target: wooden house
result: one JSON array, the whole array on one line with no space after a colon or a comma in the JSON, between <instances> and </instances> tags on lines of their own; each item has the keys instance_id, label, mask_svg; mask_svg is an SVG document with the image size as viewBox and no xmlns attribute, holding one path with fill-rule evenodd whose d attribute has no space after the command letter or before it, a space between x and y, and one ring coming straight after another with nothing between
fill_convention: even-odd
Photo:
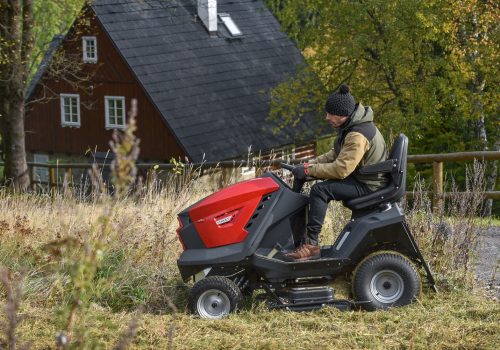
<instances>
[{"instance_id":1,"label":"wooden house","mask_svg":"<svg viewBox=\"0 0 500 350\"><path fill-rule=\"evenodd\" d=\"M250 147L254 154L280 148L300 147L306 157L314 152L316 120L310 115L296 127L286 127L275 135L267 118L270 106L270 90L294 73L304 62L300 52L291 40L281 31L278 21L260 0L231 1L227 0L95 0L85 9L65 37L56 37L45 57L28 91L26 121L26 149L37 160L80 158L89 153L108 151L112 130L124 128L132 99L138 99L138 136L141 140L140 161L168 162L172 157L198 162L236 159L246 155Z\"/></svg>"}]
</instances>

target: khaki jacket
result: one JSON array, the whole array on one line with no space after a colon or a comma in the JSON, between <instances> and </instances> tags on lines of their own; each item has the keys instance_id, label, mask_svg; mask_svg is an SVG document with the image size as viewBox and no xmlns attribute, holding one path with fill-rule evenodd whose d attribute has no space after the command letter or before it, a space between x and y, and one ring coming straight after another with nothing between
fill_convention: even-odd
<instances>
[{"instance_id":1,"label":"khaki jacket","mask_svg":"<svg viewBox=\"0 0 500 350\"><path fill-rule=\"evenodd\" d=\"M381 174L367 175L359 174L357 171L360 167L385 161L387 158L387 148L383 137L377 128L373 123L373 112L371 108L358 104L357 108L349 121L338 130L338 134L333 147L330 151L310 161L309 160L308 174L319 179L344 179L349 176L353 176L357 180L367 185L370 190L374 191L385 186L388 181L387 177Z\"/></svg>"}]
</instances>

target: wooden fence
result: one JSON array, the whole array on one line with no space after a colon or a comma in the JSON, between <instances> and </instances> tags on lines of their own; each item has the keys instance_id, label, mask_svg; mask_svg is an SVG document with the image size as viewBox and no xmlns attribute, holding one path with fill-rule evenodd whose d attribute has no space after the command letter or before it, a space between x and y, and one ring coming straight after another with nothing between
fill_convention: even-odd
<instances>
[{"instance_id":1,"label":"wooden fence","mask_svg":"<svg viewBox=\"0 0 500 350\"><path fill-rule=\"evenodd\" d=\"M432 194L433 196L433 207L441 207L443 198L447 195L443 188L444 163L448 162L477 161L492 161L500 159L500 151L481 151L477 152L466 152L435 154L408 155L408 163L431 163L433 167ZM88 163L59 163L51 164L28 162L30 177L33 183L36 183L35 171L36 167L49 169L48 183L49 187L53 187L61 185L58 180L61 174L66 178L71 178L73 171L77 169L89 169L92 165ZM278 166L281 160L272 160L250 161L245 160L237 161L206 162L200 163L185 164L184 167L188 167L201 170L217 168L254 167L261 167ZM175 168L176 164L170 164L138 163L137 167L145 171L153 170L167 170ZM495 199L500 199L500 191L488 191L483 193L484 198ZM101 167L105 168L109 167L109 163L105 164L97 164ZM296 159L290 162L294 164L304 161ZM408 195L412 195L412 192L407 192ZM4 165L0 161L0 166Z\"/></svg>"},{"instance_id":2,"label":"wooden fence","mask_svg":"<svg viewBox=\"0 0 500 350\"><path fill-rule=\"evenodd\" d=\"M435 154L413 155L408 155L408 163L432 163L433 168L432 189L433 209L441 209L443 206L443 201L447 194L444 190L444 163L446 162L479 161L492 161L500 159L500 151L480 151L476 152L465 152L449 153ZM489 199L500 199L500 191L487 191L483 193L484 198Z\"/></svg>"}]
</instances>

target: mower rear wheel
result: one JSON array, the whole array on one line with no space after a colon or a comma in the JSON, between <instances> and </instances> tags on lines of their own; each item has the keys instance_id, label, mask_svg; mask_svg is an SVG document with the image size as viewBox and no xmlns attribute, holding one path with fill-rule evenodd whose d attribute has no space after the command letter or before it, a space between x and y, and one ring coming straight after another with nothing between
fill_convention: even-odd
<instances>
[{"instance_id":1,"label":"mower rear wheel","mask_svg":"<svg viewBox=\"0 0 500 350\"><path fill-rule=\"evenodd\" d=\"M221 276L210 276L198 281L193 287L190 293L188 304L189 310L194 314L206 319L217 319L222 318L235 311L240 307L243 299L242 293L236 284L228 278Z\"/></svg>"},{"instance_id":2,"label":"mower rear wheel","mask_svg":"<svg viewBox=\"0 0 500 350\"><path fill-rule=\"evenodd\" d=\"M361 304L364 309L372 311L379 309L386 309L392 307L408 305L412 302L419 296L421 288L421 281L420 276L414 265L405 257L399 253L385 251L373 254L364 259L356 268L354 272L352 284L353 292L355 300L360 302L364 301L369 302Z\"/></svg>"}]
</instances>

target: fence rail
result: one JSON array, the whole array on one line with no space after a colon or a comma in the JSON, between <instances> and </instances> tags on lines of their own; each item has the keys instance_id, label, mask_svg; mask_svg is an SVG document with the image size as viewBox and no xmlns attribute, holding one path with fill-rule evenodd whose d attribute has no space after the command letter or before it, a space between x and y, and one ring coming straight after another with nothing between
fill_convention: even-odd
<instances>
[{"instance_id":1,"label":"fence rail","mask_svg":"<svg viewBox=\"0 0 500 350\"><path fill-rule=\"evenodd\" d=\"M433 208L441 208L443 199L450 194L443 191L443 184L444 162L457 162L478 160L479 161L494 161L500 159L500 151L479 151L477 152L465 152L434 154L408 155L408 163L431 163L433 166L432 193L433 197ZM272 160L245 160L213 162L190 163L182 165L192 169L203 170L213 168L256 167L260 168L272 166L278 166L282 160L278 159ZM34 168L49 168L49 186L55 186L57 183L56 177L59 170L63 170L65 175L71 174L73 169L88 169L93 165L89 163L58 163L52 164L28 162L28 167L30 167L30 177L34 180ZM173 169L179 166L171 163L139 163L135 165L140 169L168 170ZM488 191L483 193L484 198L493 199L500 199L500 191ZM110 160L105 163L97 163L98 167L106 168L110 166ZM306 159L296 159L289 162L296 165ZM411 196L413 192L406 192ZM0 166L4 166L1 161Z\"/></svg>"},{"instance_id":2,"label":"fence rail","mask_svg":"<svg viewBox=\"0 0 500 350\"><path fill-rule=\"evenodd\" d=\"M422 163L443 162L466 161L480 160L481 161L492 160L496 160L500 159L500 151L479 151L475 152L462 152L450 153L432 154L412 155L408 155L408 163Z\"/></svg>"},{"instance_id":3,"label":"fence rail","mask_svg":"<svg viewBox=\"0 0 500 350\"><path fill-rule=\"evenodd\" d=\"M500 151L479 151L475 152L462 152L435 154L413 155L408 155L408 163L432 163L433 170L432 187L432 205L434 210L441 210L443 207L443 199L450 194L444 192L444 163L446 162L479 161L494 161L500 159ZM487 191L483 193L483 197L487 199L500 199L500 191Z\"/></svg>"}]
</instances>

